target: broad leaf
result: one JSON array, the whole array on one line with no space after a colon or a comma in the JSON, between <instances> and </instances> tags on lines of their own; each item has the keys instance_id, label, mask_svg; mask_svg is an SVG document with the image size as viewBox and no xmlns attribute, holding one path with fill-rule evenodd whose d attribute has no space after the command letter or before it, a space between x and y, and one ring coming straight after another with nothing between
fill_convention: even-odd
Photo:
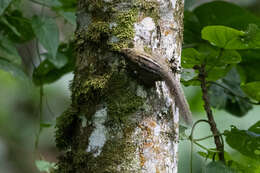
<instances>
[{"instance_id":1,"label":"broad leaf","mask_svg":"<svg viewBox=\"0 0 260 173\"><path fill-rule=\"evenodd\" d=\"M253 99L258 100L256 101L260 101L260 81L256 82L252 82L242 85L241 87L245 93Z\"/></svg>"},{"instance_id":2,"label":"broad leaf","mask_svg":"<svg viewBox=\"0 0 260 173\"><path fill-rule=\"evenodd\" d=\"M257 122L248 129L250 131L255 133L260 134L260 120Z\"/></svg>"},{"instance_id":3,"label":"broad leaf","mask_svg":"<svg viewBox=\"0 0 260 173\"><path fill-rule=\"evenodd\" d=\"M227 75L227 73L234 67L232 66L225 65L221 66L206 66L207 76L206 80L209 81L217 81L217 80L222 78Z\"/></svg>"},{"instance_id":4,"label":"broad leaf","mask_svg":"<svg viewBox=\"0 0 260 173\"><path fill-rule=\"evenodd\" d=\"M205 44L199 44L197 47L198 52L201 54L203 61L202 61L204 65L211 66L212 69L212 66L221 66L229 64L236 64L240 62L241 61L241 57L239 53L237 51L233 50L225 50L203 43Z\"/></svg>"},{"instance_id":5,"label":"broad leaf","mask_svg":"<svg viewBox=\"0 0 260 173\"><path fill-rule=\"evenodd\" d=\"M51 18L47 18L36 16L34 16L32 20L32 27L36 36L39 41L53 58L57 57L56 56L59 43L59 31L55 21Z\"/></svg>"},{"instance_id":6,"label":"broad leaf","mask_svg":"<svg viewBox=\"0 0 260 173\"><path fill-rule=\"evenodd\" d=\"M243 32L229 27L223 26L206 26L208 27L204 27L202 31L202 38L208 41L213 45L221 48L228 49L248 49L249 47L249 45L248 44L243 42L243 36L247 35Z\"/></svg>"},{"instance_id":7,"label":"broad leaf","mask_svg":"<svg viewBox=\"0 0 260 173\"><path fill-rule=\"evenodd\" d=\"M241 61L241 57L239 53L237 51L233 50L223 50L223 51L219 59L221 64L236 64L240 62Z\"/></svg>"},{"instance_id":8,"label":"broad leaf","mask_svg":"<svg viewBox=\"0 0 260 173\"><path fill-rule=\"evenodd\" d=\"M56 60L58 59L55 59L55 62L56 65L55 65L50 61L54 61L54 60L49 60L52 58L48 58L43 61L33 72L33 81L35 85L38 85L51 83L57 80L65 74L72 71L74 69L75 63L74 52L73 54L74 49L72 45L73 44L62 44L59 46L59 50L58 54L62 54L61 62L57 62ZM66 59L67 63L64 65L64 60L65 56L67 60Z\"/></svg>"},{"instance_id":9,"label":"broad leaf","mask_svg":"<svg viewBox=\"0 0 260 173\"><path fill-rule=\"evenodd\" d=\"M2 15L4 11L8 6L12 0L1 0L0 3L0 15Z\"/></svg>"},{"instance_id":10,"label":"broad leaf","mask_svg":"<svg viewBox=\"0 0 260 173\"><path fill-rule=\"evenodd\" d=\"M200 36L201 35L201 31L202 27L201 27L198 19L194 13L187 11L185 11L184 14L184 46L188 45L186 44L191 44L198 43L203 41Z\"/></svg>"},{"instance_id":11,"label":"broad leaf","mask_svg":"<svg viewBox=\"0 0 260 173\"><path fill-rule=\"evenodd\" d=\"M260 19L255 16L246 10L232 3L230 3L222 1L215 1L213 2L205 3L198 7L194 10L194 13L197 17L202 27L203 27L211 25L222 25L231 27L237 29L242 30L246 30L249 24L254 23L260 26Z\"/></svg>"},{"instance_id":12,"label":"broad leaf","mask_svg":"<svg viewBox=\"0 0 260 173\"><path fill-rule=\"evenodd\" d=\"M21 58L18 53L16 48L13 42L12 42L6 37L0 34L0 56L3 57L9 61L16 64L20 64L21 62Z\"/></svg>"},{"instance_id":13,"label":"broad leaf","mask_svg":"<svg viewBox=\"0 0 260 173\"><path fill-rule=\"evenodd\" d=\"M5 17L0 17L0 22L1 22L6 25L9 29L9 30L13 31L13 33L19 37L21 36L21 35L14 26L13 26L9 23Z\"/></svg>"},{"instance_id":14,"label":"broad leaf","mask_svg":"<svg viewBox=\"0 0 260 173\"><path fill-rule=\"evenodd\" d=\"M247 130L240 130L233 126L232 127L230 131L225 131L224 135L226 136L226 141L230 147L237 150L237 151L246 156L249 157L256 159L260 159L260 134Z\"/></svg>"},{"instance_id":15,"label":"broad leaf","mask_svg":"<svg viewBox=\"0 0 260 173\"><path fill-rule=\"evenodd\" d=\"M217 84L212 84L209 91L210 100L210 104L214 107L219 109L223 109L232 114L239 117L244 116L251 108L252 110L252 105L247 102L246 99L240 98L242 97L247 97L246 96L240 87L240 79L238 74L234 67L222 80L217 81ZM237 97L236 95L242 96L241 97Z\"/></svg>"},{"instance_id":16,"label":"broad leaf","mask_svg":"<svg viewBox=\"0 0 260 173\"><path fill-rule=\"evenodd\" d=\"M14 30L10 30L10 27L6 26L3 22L3 24L0 24L1 30L2 28L4 32L13 42L18 43L16 42L22 43L31 40L35 37L32 27L31 20L27 18L23 17L21 11L15 10L11 12L10 13L9 15L5 15L5 18L13 29ZM16 32L16 31L19 33L18 35Z\"/></svg>"},{"instance_id":17,"label":"broad leaf","mask_svg":"<svg viewBox=\"0 0 260 173\"><path fill-rule=\"evenodd\" d=\"M196 49L192 48L187 48L182 50L182 67L187 68L192 68L196 65L198 65L202 64L202 56Z\"/></svg>"},{"instance_id":18,"label":"broad leaf","mask_svg":"<svg viewBox=\"0 0 260 173\"><path fill-rule=\"evenodd\" d=\"M19 66L16 65L11 63L11 62L5 59L0 57L0 70L3 70L9 73L15 77L16 77L22 81L28 80L27 76L26 75Z\"/></svg>"}]
</instances>

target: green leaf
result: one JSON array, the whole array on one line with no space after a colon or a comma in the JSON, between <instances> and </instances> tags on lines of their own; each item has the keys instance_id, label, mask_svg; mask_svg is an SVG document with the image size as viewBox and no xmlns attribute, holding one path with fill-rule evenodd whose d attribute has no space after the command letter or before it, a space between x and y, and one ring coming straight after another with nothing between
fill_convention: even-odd
<instances>
[{"instance_id":1,"label":"green leaf","mask_svg":"<svg viewBox=\"0 0 260 173\"><path fill-rule=\"evenodd\" d=\"M59 69L63 67L67 64L68 60L66 56L63 54L58 52L55 59L49 54L44 54L44 55L55 67Z\"/></svg>"},{"instance_id":2,"label":"green leaf","mask_svg":"<svg viewBox=\"0 0 260 173\"><path fill-rule=\"evenodd\" d=\"M36 166L40 172L43 172L50 173L52 169L56 169L55 163L53 163L43 160L36 160L35 163Z\"/></svg>"},{"instance_id":3,"label":"green leaf","mask_svg":"<svg viewBox=\"0 0 260 173\"><path fill-rule=\"evenodd\" d=\"M66 11L75 11L77 4L77 0L58 0L62 3L62 7L61 8Z\"/></svg>"},{"instance_id":4,"label":"green leaf","mask_svg":"<svg viewBox=\"0 0 260 173\"><path fill-rule=\"evenodd\" d=\"M56 56L59 43L59 31L55 21L51 18L47 18L36 16L34 16L32 20L32 27L36 36L39 41L53 58L57 57Z\"/></svg>"},{"instance_id":5,"label":"green leaf","mask_svg":"<svg viewBox=\"0 0 260 173\"><path fill-rule=\"evenodd\" d=\"M187 11L185 11L184 14L184 46L186 46L188 44L198 43L204 41L201 38L201 31L202 27L200 25L199 21L197 17L194 13Z\"/></svg>"},{"instance_id":6,"label":"green leaf","mask_svg":"<svg viewBox=\"0 0 260 173\"><path fill-rule=\"evenodd\" d=\"M9 73L15 77L16 77L21 80L23 81L28 80L27 76L26 75L19 66L16 65L11 63L11 62L5 59L0 57L0 69L5 71Z\"/></svg>"},{"instance_id":7,"label":"green leaf","mask_svg":"<svg viewBox=\"0 0 260 173\"><path fill-rule=\"evenodd\" d=\"M197 78L196 76L195 78L188 80L187 81L183 80L180 82L185 86L200 86L200 82Z\"/></svg>"},{"instance_id":8,"label":"green leaf","mask_svg":"<svg viewBox=\"0 0 260 173\"><path fill-rule=\"evenodd\" d=\"M237 51L233 50L223 50L221 57L218 59L220 59L220 63L223 64L236 64L240 62L242 58L241 57L239 53Z\"/></svg>"},{"instance_id":9,"label":"green leaf","mask_svg":"<svg viewBox=\"0 0 260 173\"><path fill-rule=\"evenodd\" d=\"M260 65L260 50L242 50L244 51L239 51L239 55L240 54L242 58L242 62L241 63L240 62L238 66L239 74L243 77L241 78L243 82L243 83L247 83L251 82L260 81L259 69Z\"/></svg>"},{"instance_id":10,"label":"green leaf","mask_svg":"<svg viewBox=\"0 0 260 173\"><path fill-rule=\"evenodd\" d=\"M16 48L13 42L12 42L6 37L0 34L0 57L3 57L9 61L16 64L20 64L21 62L21 58L18 53Z\"/></svg>"},{"instance_id":11,"label":"green leaf","mask_svg":"<svg viewBox=\"0 0 260 173\"><path fill-rule=\"evenodd\" d=\"M216 162L211 162L208 164L207 165L205 168L202 172L205 173L235 173L232 169L223 164L222 162L218 161Z\"/></svg>"},{"instance_id":12,"label":"green leaf","mask_svg":"<svg viewBox=\"0 0 260 173\"><path fill-rule=\"evenodd\" d=\"M58 11L58 14L64 17L64 19L68 21L68 22L74 26L76 26L76 17L75 12L70 12L62 11Z\"/></svg>"},{"instance_id":13,"label":"green leaf","mask_svg":"<svg viewBox=\"0 0 260 173\"><path fill-rule=\"evenodd\" d=\"M245 36L245 33L241 31L229 27L223 26L207 26L202 29L202 38L208 41L213 45L221 48L230 49L247 49L248 47L248 45L243 43L240 38L242 38L242 36Z\"/></svg>"},{"instance_id":14,"label":"green leaf","mask_svg":"<svg viewBox=\"0 0 260 173\"><path fill-rule=\"evenodd\" d=\"M187 68L192 68L196 65L198 65L202 64L202 56L196 49L192 48L187 48L182 50L182 58L181 56L182 62L182 67Z\"/></svg>"},{"instance_id":15,"label":"green leaf","mask_svg":"<svg viewBox=\"0 0 260 173\"><path fill-rule=\"evenodd\" d=\"M250 23L254 23L260 26L260 19L255 16L246 10L232 3L230 3L222 1L215 1L213 2L205 3L200 6L197 7L194 11L194 13L198 19L202 27L208 26L211 25L222 25L227 26L241 30L246 30L248 26Z\"/></svg>"},{"instance_id":16,"label":"green leaf","mask_svg":"<svg viewBox=\"0 0 260 173\"><path fill-rule=\"evenodd\" d=\"M14 34L16 34L19 38L21 35L14 26L13 26L9 23L5 17L0 17L0 22L4 23L8 28L12 30Z\"/></svg>"},{"instance_id":17,"label":"green leaf","mask_svg":"<svg viewBox=\"0 0 260 173\"><path fill-rule=\"evenodd\" d=\"M239 53L237 51L233 50L225 50L203 43L205 44L199 44L197 47L198 52L201 54L202 58L202 63L208 66L221 66L229 64L235 64L240 62L241 61L241 57Z\"/></svg>"},{"instance_id":18,"label":"green leaf","mask_svg":"<svg viewBox=\"0 0 260 173\"><path fill-rule=\"evenodd\" d=\"M54 7L58 7L62 5L58 0L34 0L34 1L39 3L40 4L44 5L45 6Z\"/></svg>"},{"instance_id":19,"label":"green leaf","mask_svg":"<svg viewBox=\"0 0 260 173\"><path fill-rule=\"evenodd\" d=\"M52 126L52 124L48 123L40 123L40 127L43 128L48 128Z\"/></svg>"},{"instance_id":20,"label":"green leaf","mask_svg":"<svg viewBox=\"0 0 260 173\"><path fill-rule=\"evenodd\" d=\"M32 28L31 21L30 19L23 17L23 16L22 12L18 10L14 10L9 13L5 17L8 22L20 35L15 34L11 29L4 24L0 24L0 26L3 30L6 35L7 35L13 42L18 43L16 42L23 43L27 41L32 40L35 36Z\"/></svg>"},{"instance_id":21,"label":"green leaf","mask_svg":"<svg viewBox=\"0 0 260 173\"><path fill-rule=\"evenodd\" d=\"M260 120L257 122L248 129L250 131L255 133L260 134Z\"/></svg>"},{"instance_id":22,"label":"green leaf","mask_svg":"<svg viewBox=\"0 0 260 173\"><path fill-rule=\"evenodd\" d=\"M258 100L256 101L260 101L260 81L256 81L258 82L252 82L242 85L241 87L245 93L253 99Z\"/></svg>"},{"instance_id":23,"label":"green leaf","mask_svg":"<svg viewBox=\"0 0 260 173\"><path fill-rule=\"evenodd\" d=\"M58 54L64 54L62 55L66 56L67 62L65 65L60 68L57 68L49 59L45 59L33 72L33 80L34 84L38 86L42 84L46 84L51 83L57 80L65 74L72 71L73 70L75 65L74 50L72 43L68 43L70 44L62 44L59 46L59 50ZM58 64L60 65L57 61L56 63Z\"/></svg>"},{"instance_id":24,"label":"green leaf","mask_svg":"<svg viewBox=\"0 0 260 173\"><path fill-rule=\"evenodd\" d=\"M0 3L0 15L2 15L4 11L8 6L12 0L1 0Z\"/></svg>"},{"instance_id":25,"label":"green leaf","mask_svg":"<svg viewBox=\"0 0 260 173\"><path fill-rule=\"evenodd\" d=\"M242 154L248 157L250 157L256 159L260 159L260 134L247 130L240 130L238 129L234 126L232 126L230 131L228 131L226 130L224 134L226 137L226 141L228 144L228 145Z\"/></svg>"},{"instance_id":26,"label":"green leaf","mask_svg":"<svg viewBox=\"0 0 260 173\"><path fill-rule=\"evenodd\" d=\"M227 75L227 73L231 70L233 66L228 66L224 65L222 66L206 66L207 76L206 80L209 81L215 81L221 78L222 78Z\"/></svg>"},{"instance_id":27,"label":"green leaf","mask_svg":"<svg viewBox=\"0 0 260 173\"><path fill-rule=\"evenodd\" d=\"M216 82L220 85L212 84L210 87L209 93L210 99L210 103L214 108L223 109L232 114L233 115L240 117L245 115L251 108L252 110L252 105L247 102L246 100L239 97L236 97L234 94L244 97L246 96L240 87L240 78L235 68L234 68L229 71L229 73L221 80L220 80Z\"/></svg>"}]
</instances>

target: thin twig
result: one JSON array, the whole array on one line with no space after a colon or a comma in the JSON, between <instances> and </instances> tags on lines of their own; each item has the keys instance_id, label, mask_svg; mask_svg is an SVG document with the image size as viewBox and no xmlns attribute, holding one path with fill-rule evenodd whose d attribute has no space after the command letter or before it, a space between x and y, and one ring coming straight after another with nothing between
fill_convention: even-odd
<instances>
[{"instance_id":1,"label":"thin twig","mask_svg":"<svg viewBox=\"0 0 260 173\"><path fill-rule=\"evenodd\" d=\"M190 161L190 173L192 173L193 169L192 171L192 166L193 162L192 164L193 158L192 160L193 152L193 145L194 143L199 146L207 150L207 148L206 148L203 146L202 146L194 141L193 139L193 135L195 130L196 125L202 122L205 122L209 124L208 120L204 120L203 119L196 121L193 125L191 131L191 133L189 137L189 138L191 142Z\"/></svg>"},{"instance_id":2,"label":"thin twig","mask_svg":"<svg viewBox=\"0 0 260 173\"><path fill-rule=\"evenodd\" d=\"M214 136L214 140L216 147L219 152L218 154L219 158L219 160L225 163L224 152L224 144L219 135L220 134L217 128L216 123L214 119L213 114L211 109L210 104L208 93L208 88L207 84L206 79L207 74L205 69L205 65L202 65L199 69L199 79L201 83L202 95L203 93L202 97L204 101L204 108L207 114L207 116L210 126L210 128Z\"/></svg>"}]
</instances>

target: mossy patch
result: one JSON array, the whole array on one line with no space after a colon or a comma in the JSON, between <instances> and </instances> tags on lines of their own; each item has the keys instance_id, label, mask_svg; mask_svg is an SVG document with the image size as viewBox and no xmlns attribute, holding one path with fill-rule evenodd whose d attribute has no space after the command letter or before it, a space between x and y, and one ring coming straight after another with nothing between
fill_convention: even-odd
<instances>
[{"instance_id":1,"label":"mossy patch","mask_svg":"<svg viewBox=\"0 0 260 173\"><path fill-rule=\"evenodd\" d=\"M108 105L108 114L110 118L120 119L121 120L123 119L128 115L135 112L136 111L142 106L144 101L142 97L136 95L136 89L130 84L130 80L125 73L118 73L113 76L109 82L108 94L106 98L106 101Z\"/></svg>"},{"instance_id":2,"label":"mossy patch","mask_svg":"<svg viewBox=\"0 0 260 173\"><path fill-rule=\"evenodd\" d=\"M158 21L159 17L160 19L159 12L159 5L157 1L155 0L137 0L137 3L136 1L135 5L143 14L144 12L144 16L148 16L152 18L153 18L153 19L157 25Z\"/></svg>"},{"instance_id":3,"label":"mossy patch","mask_svg":"<svg viewBox=\"0 0 260 173\"><path fill-rule=\"evenodd\" d=\"M108 37L109 31L109 27L108 23L107 23L103 21L95 21L94 23L93 21L91 25L89 25L88 30L86 33L86 39L88 40L92 40L90 41L95 42L97 43L107 38L105 37Z\"/></svg>"},{"instance_id":4,"label":"mossy patch","mask_svg":"<svg viewBox=\"0 0 260 173\"><path fill-rule=\"evenodd\" d=\"M156 24L160 16L159 15L158 1L150 1L136 0L130 3L128 2L124 2L120 0L116 1L109 1L107 2L99 0L92 0L88 5L87 11L92 15L92 23L89 25L85 35L86 35L86 41L89 42L99 43L102 47L106 44L107 48L113 51L120 51L120 49L127 47L131 47L135 33L134 28L134 23L138 21L142 16L147 16L152 17ZM128 3L129 9L124 9L121 11L119 9L115 9L116 5L122 3ZM98 15L99 12L103 15Z\"/></svg>"},{"instance_id":5,"label":"mossy patch","mask_svg":"<svg viewBox=\"0 0 260 173\"><path fill-rule=\"evenodd\" d=\"M135 157L131 155L134 155L137 147L126 140L107 141L100 156L100 159L99 157L95 157L94 158L93 153L80 149L77 151L69 151L67 152L63 155L59 156L59 162L57 163L58 167L59 168L54 171L56 173L73 173L77 172L81 173L85 172L90 173L108 173L116 171L117 173L118 165L122 165L124 163L128 164L128 163L132 162L132 158L134 158ZM130 165L128 165L123 168L126 170L122 170L120 171L125 172L131 170L131 169Z\"/></svg>"},{"instance_id":6,"label":"mossy patch","mask_svg":"<svg viewBox=\"0 0 260 173\"><path fill-rule=\"evenodd\" d=\"M137 9L133 9L123 12L121 12L115 15L115 17L114 22L115 20L114 26L111 27L111 34L110 39L107 43L111 46L111 50L117 51L121 49L122 48L127 47L129 43L130 44L134 37L135 32L133 27L135 22L137 21L137 13L138 15Z\"/></svg>"},{"instance_id":7,"label":"mossy patch","mask_svg":"<svg viewBox=\"0 0 260 173\"><path fill-rule=\"evenodd\" d=\"M77 112L73 111L72 108L70 108L63 113L56 119L56 124L55 139L56 145L58 149L63 150L67 149L71 147L76 135L75 134L79 126L80 122L80 120L78 116L77 117Z\"/></svg>"}]
</instances>

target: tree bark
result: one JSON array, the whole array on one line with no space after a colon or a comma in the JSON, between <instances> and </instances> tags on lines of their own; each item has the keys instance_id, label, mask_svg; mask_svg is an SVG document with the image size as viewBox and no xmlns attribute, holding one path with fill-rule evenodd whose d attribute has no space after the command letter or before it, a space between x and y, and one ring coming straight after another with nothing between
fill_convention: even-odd
<instances>
[{"instance_id":1,"label":"tree bark","mask_svg":"<svg viewBox=\"0 0 260 173\"><path fill-rule=\"evenodd\" d=\"M155 173L177 173L178 128L179 120L178 110L175 106L174 101L170 99L168 89L164 82L155 82L152 76L148 75L126 60L120 52L122 48L132 47L142 49L148 53L158 53L167 58L179 69L180 61L183 26L182 22L183 16L183 0L78 0L77 27L75 43L76 45L77 59L74 78L71 84L72 98L72 104L57 120L56 141L57 147L63 152L59 158L57 173L64 173L86 173L126 173L130 172Z\"/></svg>"}]
</instances>

